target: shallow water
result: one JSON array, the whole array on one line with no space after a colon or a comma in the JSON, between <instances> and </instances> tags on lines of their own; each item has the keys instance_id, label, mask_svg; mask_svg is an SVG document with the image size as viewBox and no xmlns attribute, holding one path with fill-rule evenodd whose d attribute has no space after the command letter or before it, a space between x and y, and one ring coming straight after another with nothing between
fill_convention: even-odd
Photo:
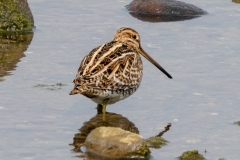
<instances>
[{"instance_id":1,"label":"shallow water","mask_svg":"<svg viewBox=\"0 0 240 160\"><path fill-rule=\"evenodd\" d=\"M80 154L70 151L74 147L67 145L73 142L74 135L83 124L96 114L96 105L90 100L80 95L72 96L67 95L74 85L70 82L75 76L76 72L83 57L95 47L111 40L117 29L124 26L136 29L141 34L142 47L172 75L173 79L169 79L150 63L144 59L144 74L141 86L135 94L125 100L107 107L108 111L120 114L127 118L134 123L144 138L158 134L168 123L172 123L171 129L162 136L170 142L161 149L152 149L152 159L172 160L181 155L183 151L196 149L209 160L217 160L222 157L231 160L239 159L240 155L240 127L233 122L240 120L240 110L239 106L240 96L240 54L240 35L240 5L227 0L211 1L204 0L200 1L189 0L184 1L195 5L209 12L209 14L199 18L184 21L155 23L143 22L129 15L124 6L129 4L131 0L108 1L104 0L81 1L75 0L64 1L60 0L29 0L29 4L34 16L36 29L31 43L23 58L17 63L17 67L0 81L0 139L1 143L0 150L1 159L72 159ZM67 84L59 87L57 83Z\"/></svg>"}]
</instances>

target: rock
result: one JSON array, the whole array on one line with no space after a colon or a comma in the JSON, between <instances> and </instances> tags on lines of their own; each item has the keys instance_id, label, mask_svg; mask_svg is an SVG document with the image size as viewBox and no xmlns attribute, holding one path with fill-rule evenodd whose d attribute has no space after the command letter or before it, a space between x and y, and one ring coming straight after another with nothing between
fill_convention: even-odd
<instances>
[{"instance_id":1,"label":"rock","mask_svg":"<svg viewBox=\"0 0 240 160\"><path fill-rule=\"evenodd\" d=\"M240 3L240 0L232 0L232 2L236 3Z\"/></svg>"},{"instance_id":2,"label":"rock","mask_svg":"<svg viewBox=\"0 0 240 160\"><path fill-rule=\"evenodd\" d=\"M143 21L157 22L174 21L185 20L194 18L198 17L207 13L207 12L191 4L186 3L174 0L133 0L130 4L126 6L127 9L133 17L137 18Z\"/></svg>"},{"instance_id":3,"label":"rock","mask_svg":"<svg viewBox=\"0 0 240 160\"><path fill-rule=\"evenodd\" d=\"M94 129L87 137L87 138L85 142L85 146L89 152L97 153L98 154L102 156L114 158L133 157L139 156L140 157L146 157L150 155L150 151L147 146L143 138L139 135L119 128L113 127L101 127Z\"/></svg>"},{"instance_id":4,"label":"rock","mask_svg":"<svg viewBox=\"0 0 240 160\"><path fill-rule=\"evenodd\" d=\"M152 148L156 148L157 149L162 147L160 146L166 145L166 144L168 141L161 137L158 137L154 136L156 137L151 137L145 140L146 143L148 147Z\"/></svg>"},{"instance_id":5,"label":"rock","mask_svg":"<svg viewBox=\"0 0 240 160\"><path fill-rule=\"evenodd\" d=\"M102 108L98 108L98 114L93 117L88 121L84 122L83 126L79 129L80 132L75 134L74 138L73 139L73 144L70 144L76 147L72 150L78 152L80 147L85 143L86 138L91 131L98 127L105 126L113 127L117 127L127 131L129 131L133 133L139 134L138 128L136 127L134 123L130 121L125 117L124 117L120 114L113 113L107 112L106 113L105 117L105 121L103 121Z\"/></svg>"},{"instance_id":6,"label":"rock","mask_svg":"<svg viewBox=\"0 0 240 160\"><path fill-rule=\"evenodd\" d=\"M189 151L183 152L181 156L180 155L180 160L203 160L204 158L200 153L199 155L198 150L191 150L193 151Z\"/></svg>"},{"instance_id":7,"label":"rock","mask_svg":"<svg viewBox=\"0 0 240 160\"><path fill-rule=\"evenodd\" d=\"M26 51L31 42L33 37L33 33L20 33L22 34L14 33L7 33L9 32L0 34L0 81L2 81L1 77L8 75L9 75L9 71L13 70L16 68L16 64L20 61L21 58L25 56L26 55L22 52Z\"/></svg>"},{"instance_id":8,"label":"rock","mask_svg":"<svg viewBox=\"0 0 240 160\"><path fill-rule=\"evenodd\" d=\"M117 133L116 137L118 137L114 143L112 143L112 138L110 137L111 136L102 138L103 139L104 139L105 144L103 144L102 148L108 148L107 144L108 146L109 139L112 145L113 144L119 148L119 146L124 149L125 148L129 147L127 143L123 144L121 141L121 134L126 131L130 131L126 133L132 132L134 136L135 134L137 138L142 137L138 135L139 133L138 129L133 122L129 121L128 118L124 117L123 116L119 114L106 112L105 119L103 119L102 108L100 104L97 109L98 109L98 113L88 121L84 122L83 126L79 129L80 132L76 134L75 135L73 139L73 143L69 145L74 146L73 151L81 154L77 157L85 157L86 159L107 160L113 159L120 155L116 154L112 152L111 151L112 155L107 155L108 157L104 154L102 152L103 149L99 151L99 150L95 151L95 150L88 149L84 152L84 148L86 148L86 144L85 141L89 134L97 128L102 126L106 128L115 128L115 129ZM172 124L168 124L165 128L163 132L162 130L156 137L151 137L143 142L143 144L145 144L143 148L143 152L139 152L142 153L148 151L150 155L150 152L148 148L148 147L159 148L163 146L166 141L166 140L160 137L169 130ZM99 145L99 137L97 137L98 140L96 142L95 140L91 141L91 146L95 146ZM139 158L139 157L143 157L143 155L139 155L134 152L134 157ZM130 154L128 157L121 155L126 159L124 160L129 159L133 160ZM148 155L147 157L144 157L144 159L149 159ZM122 132L119 132L120 129Z\"/></svg>"},{"instance_id":9,"label":"rock","mask_svg":"<svg viewBox=\"0 0 240 160\"><path fill-rule=\"evenodd\" d=\"M240 126L240 121L238 121L236 122L233 123L236 124Z\"/></svg>"},{"instance_id":10,"label":"rock","mask_svg":"<svg viewBox=\"0 0 240 160\"><path fill-rule=\"evenodd\" d=\"M163 134L170 130L171 124L170 122L166 127L165 125L165 129L157 135L149 138L145 140L146 143L148 147L153 148L159 149L160 148L161 148L164 144L165 146L168 141L163 138L162 137Z\"/></svg>"},{"instance_id":11,"label":"rock","mask_svg":"<svg viewBox=\"0 0 240 160\"><path fill-rule=\"evenodd\" d=\"M34 22L32 14L27 2L27 0L1 0L0 5L0 31L31 31L34 27Z\"/></svg>"}]
</instances>

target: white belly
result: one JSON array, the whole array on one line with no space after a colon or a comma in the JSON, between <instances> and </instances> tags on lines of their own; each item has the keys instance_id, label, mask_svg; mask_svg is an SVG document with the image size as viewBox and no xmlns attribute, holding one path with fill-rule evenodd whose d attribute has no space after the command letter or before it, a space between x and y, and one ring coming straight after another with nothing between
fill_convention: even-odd
<instances>
[{"instance_id":1,"label":"white belly","mask_svg":"<svg viewBox=\"0 0 240 160\"><path fill-rule=\"evenodd\" d=\"M134 93L137 89L136 87L135 89L127 90L123 90L116 92L118 91L112 91L114 92L107 90L103 91L102 93L97 95L96 97L90 99L93 101L98 104L102 104L104 99L109 99L108 102L108 104L113 104L128 97Z\"/></svg>"}]
</instances>

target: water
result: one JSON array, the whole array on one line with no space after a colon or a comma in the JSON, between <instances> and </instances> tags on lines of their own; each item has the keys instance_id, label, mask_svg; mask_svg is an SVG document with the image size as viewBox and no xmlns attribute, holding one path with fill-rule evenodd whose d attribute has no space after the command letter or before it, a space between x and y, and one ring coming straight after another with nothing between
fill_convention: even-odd
<instances>
[{"instance_id":1,"label":"water","mask_svg":"<svg viewBox=\"0 0 240 160\"><path fill-rule=\"evenodd\" d=\"M135 94L125 100L107 107L108 111L120 114L127 118L134 123L144 138L158 134L168 123L172 123L171 130L162 136L170 142L161 149L152 149L152 155L154 160L162 159L171 160L181 155L183 151L196 149L209 160L217 160L222 157L231 160L239 159L240 155L240 127L233 123L240 120L239 114L240 88L239 78L240 66L239 43L240 27L240 5L229 1L209 1L205 0L199 1L189 0L183 1L195 5L209 12L209 14L199 18L184 21L157 23L142 22L128 14L124 6L129 4L131 0L108 1L104 0L81 1L75 0L64 1L60 0L29 0L29 4L34 16L36 29L31 43L23 58L17 64L17 69L10 71L10 75L2 77L4 80L0 82L0 139L1 143L0 150L1 159L21 159L25 160L36 159L73 159L80 154L70 151L74 147L67 145L73 142L74 135L83 124L96 114L96 105L90 100L80 95L72 96L67 95L74 85L70 82L75 76L76 72L83 57L95 47L111 40L117 29L123 26L134 28L140 33L143 48L174 77L170 80L144 58L144 74L141 86ZM58 87L57 83L66 84ZM40 85L49 85L44 87Z\"/></svg>"}]
</instances>

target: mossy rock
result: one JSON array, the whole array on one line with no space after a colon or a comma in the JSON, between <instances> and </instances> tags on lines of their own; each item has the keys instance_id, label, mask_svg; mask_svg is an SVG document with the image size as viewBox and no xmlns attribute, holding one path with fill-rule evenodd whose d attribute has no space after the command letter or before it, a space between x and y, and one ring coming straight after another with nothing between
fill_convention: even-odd
<instances>
[{"instance_id":1,"label":"mossy rock","mask_svg":"<svg viewBox=\"0 0 240 160\"><path fill-rule=\"evenodd\" d=\"M240 126L240 121L238 121L236 122L233 123L236 124Z\"/></svg>"},{"instance_id":2,"label":"mossy rock","mask_svg":"<svg viewBox=\"0 0 240 160\"><path fill-rule=\"evenodd\" d=\"M31 31L34 27L34 21L33 16L27 2L27 0L0 0L0 32L11 31L15 32L18 31Z\"/></svg>"},{"instance_id":3,"label":"mossy rock","mask_svg":"<svg viewBox=\"0 0 240 160\"><path fill-rule=\"evenodd\" d=\"M73 151L78 152L82 155L76 156L79 157L88 159L108 160L117 158L119 160L129 160L142 159L142 158L146 160L151 158L150 153L150 148L160 148L165 145L167 141L160 137L171 128L171 123L166 126L164 131L160 132L157 136L151 137L145 140L139 134L138 129L133 122L129 121L128 118L122 116L122 115L114 113L106 112L105 116L103 115L102 110L102 106L98 105L97 109L98 113L88 121L84 122L83 126L79 130L80 132L76 134L73 139L73 143L69 145L74 146ZM82 146L86 147L87 151L82 151L83 147Z\"/></svg>"},{"instance_id":4,"label":"mossy rock","mask_svg":"<svg viewBox=\"0 0 240 160\"><path fill-rule=\"evenodd\" d=\"M157 149L162 147L164 144L165 146L168 141L161 137L155 136L153 137L151 137L145 140L146 143L148 147L155 148Z\"/></svg>"},{"instance_id":5,"label":"mossy rock","mask_svg":"<svg viewBox=\"0 0 240 160\"><path fill-rule=\"evenodd\" d=\"M107 127L117 127L127 131L129 131L133 133L139 134L138 128L136 127L134 123L128 120L128 118L122 116L122 115L114 113L107 112L105 116L105 121L103 121L103 116L101 112L102 111L100 107L98 110L99 113L97 114L88 121L84 122L83 126L79 129L80 132L75 134L74 139L73 137L73 142L71 145L75 146L74 151L78 152L80 147L85 143L86 138L90 132L96 128L103 126Z\"/></svg>"},{"instance_id":6,"label":"mossy rock","mask_svg":"<svg viewBox=\"0 0 240 160\"><path fill-rule=\"evenodd\" d=\"M240 0L232 0L232 2L239 3L240 3Z\"/></svg>"},{"instance_id":7,"label":"mossy rock","mask_svg":"<svg viewBox=\"0 0 240 160\"><path fill-rule=\"evenodd\" d=\"M204 160L204 159L203 155L199 154L198 151L199 150L194 150L190 151L187 151L182 153L182 155L178 158L181 160Z\"/></svg>"},{"instance_id":8,"label":"mossy rock","mask_svg":"<svg viewBox=\"0 0 240 160\"><path fill-rule=\"evenodd\" d=\"M5 76L9 74L9 71L13 70L16 68L16 64L20 61L21 58L25 56L24 51L26 51L28 47L31 42L33 37L33 33L22 33L20 34L16 32L16 33L11 32L8 32L0 34L0 81L2 81L1 77Z\"/></svg>"}]
</instances>

